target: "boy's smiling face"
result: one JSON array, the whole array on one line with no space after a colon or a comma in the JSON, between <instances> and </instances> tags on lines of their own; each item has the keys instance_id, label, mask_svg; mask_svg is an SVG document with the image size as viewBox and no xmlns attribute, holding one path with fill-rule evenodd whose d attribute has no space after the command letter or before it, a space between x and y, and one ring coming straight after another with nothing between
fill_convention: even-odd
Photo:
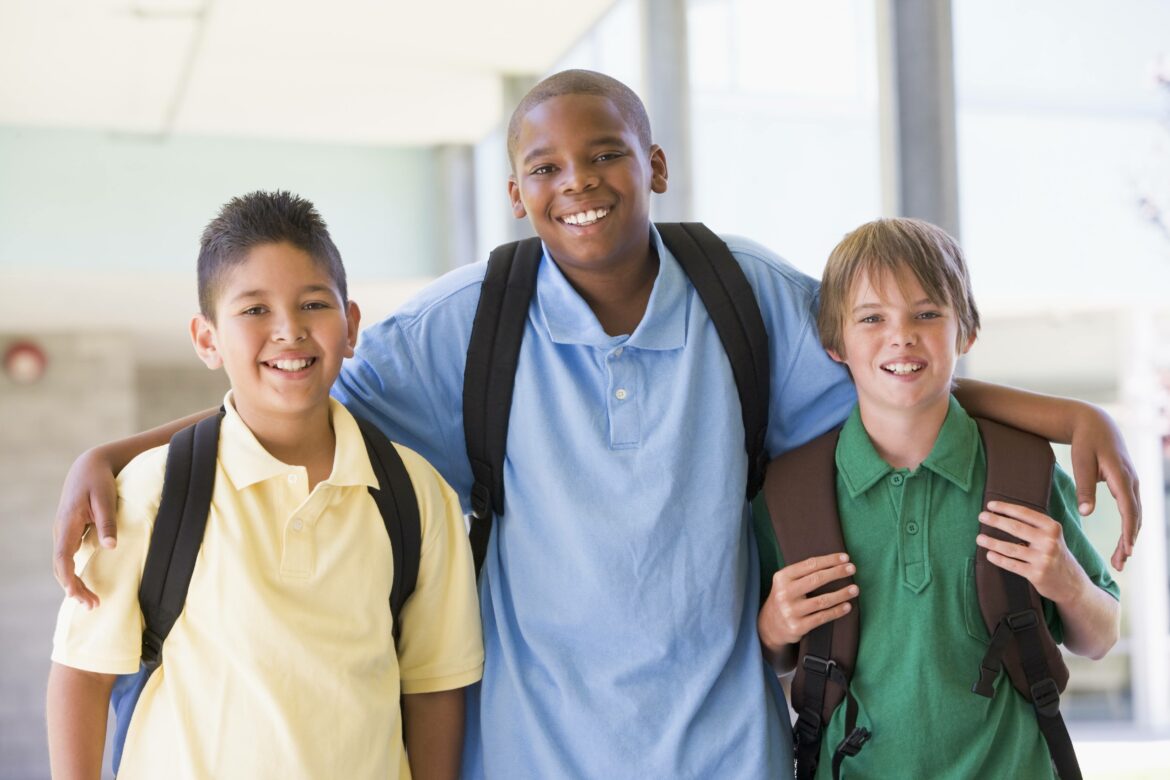
<instances>
[{"instance_id":1,"label":"boy's smiling face","mask_svg":"<svg viewBox=\"0 0 1170 780\"><path fill-rule=\"evenodd\" d=\"M586 94L569 94L550 98L532 108L521 121L512 163L514 172L509 181L509 193L516 218L529 217L535 230L567 277L631 268L649 258L649 193L666 191L666 159L660 147L643 148L634 129L610 98Z\"/></svg>"},{"instance_id":2,"label":"boy's smiling face","mask_svg":"<svg viewBox=\"0 0 1170 780\"><path fill-rule=\"evenodd\" d=\"M214 322L200 314L190 324L197 353L209 368L224 367L232 384L235 407L251 426L250 417L282 418L295 417L324 409L344 357L352 356L357 337L360 314L354 302L344 302L327 268L302 250L287 243L268 243L252 247L244 260L228 269L216 286Z\"/></svg>"},{"instance_id":3,"label":"boy's smiling face","mask_svg":"<svg viewBox=\"0 0 1170 780\"><path fill-rule=\"evenodd\" d=\"M967 352L974 340L974 335L964 344L959 344L959 321L952 306L931 300L910 270L903 270L897 277L886 274L874 278L862 271L854 282L842 330L843 353L827 350L832 358L847 365L855 383L862 413L895 414L934 412L946 409L958 356Z\"/></svg>"}]
</instances>

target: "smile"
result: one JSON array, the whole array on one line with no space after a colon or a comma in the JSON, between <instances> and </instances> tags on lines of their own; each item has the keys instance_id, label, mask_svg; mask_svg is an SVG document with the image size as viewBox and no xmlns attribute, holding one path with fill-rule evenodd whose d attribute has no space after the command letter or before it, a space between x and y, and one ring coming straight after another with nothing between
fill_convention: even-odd
<instances>
[{"instance_id":1,"label":"smile","mask_svg":"<svg viewBox=\"0 0 1170 780\"><path fill-rule=\"evenodd\" d=\"M883 370L896 375L907 375L918 372L925 367L925 363L915 362L895 362L880 366Z\"/></svg>"},{"instance_id":2,"label":"smile","mask_svg":"<svg viewBox=\"0 0 1170 780\"><path fill-rule=\"evenodd\" d=\"M569 225L578 226L584 226L594 224L607 216L610 211L608 208L599 208L597 209L591 209L575 214L566 215L558 218L561 222Z\"/></svg>"},{"instance_id":3,"label":"smile","mask_svg":"<svg viewBox=\"0 0 1170 780\"><path fill-rule=\"evenodd\" d=\"M265 366L279 370L289 372L295 372L303 370L316 362L316 358L301 358L299 359L281 359L263 362Z\"/></svg>"}]
</instances>

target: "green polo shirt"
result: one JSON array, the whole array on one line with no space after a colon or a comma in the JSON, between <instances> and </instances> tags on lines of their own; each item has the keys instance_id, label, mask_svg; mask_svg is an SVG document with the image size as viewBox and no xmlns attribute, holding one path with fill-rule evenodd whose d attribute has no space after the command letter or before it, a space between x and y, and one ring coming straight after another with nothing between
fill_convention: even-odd
<instances>
[{"instance_id":1,"label":"green polo shirt","mask_svg":"<svg viewBox=\"0 0 1170 780\"><path fill-rule=\"evenodd\" d=\"M975 539L986 477L986 459L977 426L952 397L948 413L930 455L916 470L894 469L878 455L863 426L856 406L842 430L836 452L838 504L846 547L857 567L861 626L858 662L850 687L859 704L858 724L871 729L872 737L859 754L843 761L842 778L1053 778L1048 752L1030 705L1001 673L992 700L970 692L990 638L979 609L974 578ZM1093 581L1116 598L1120 591L1081 529L1072 479L1056 466L1048 514L1063 525L1066 544ZM831 777L832 751L844 736L845 707L835 710L823 742L818 777ZM1053 603L1044 600L1045 617L1055 639L1062 642L1063 628Z\"/></svg>"}]
</instances>

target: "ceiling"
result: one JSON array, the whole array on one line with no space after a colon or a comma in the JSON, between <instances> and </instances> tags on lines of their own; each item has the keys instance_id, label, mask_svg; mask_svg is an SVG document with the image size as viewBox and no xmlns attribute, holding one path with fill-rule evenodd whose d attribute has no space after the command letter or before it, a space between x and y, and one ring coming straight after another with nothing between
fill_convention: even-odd
<instances>
[{"instance_id":1,"label":"ceiling","mask_svg":"<svg viewBox=\"0 0 1170 780\"><path fill-rule=\"evenodd\" d=\"M604 13L614 0L576 0L572 3L543 0L329 0L0 0L0 124L83 128L163 137L178 134L223 135L376 145L424 145L477 142L500 121L504 101L502 76L545 73Z\"/></svg>"}]
</instances>

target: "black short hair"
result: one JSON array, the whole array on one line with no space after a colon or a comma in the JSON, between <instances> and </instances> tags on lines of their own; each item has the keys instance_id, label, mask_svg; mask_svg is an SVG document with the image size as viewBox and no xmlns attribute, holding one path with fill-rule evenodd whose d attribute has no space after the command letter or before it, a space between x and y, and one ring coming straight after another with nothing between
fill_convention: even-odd
<instances>
[{"instance_id":1,"label":"black short hair","mask_svg":"<svg viewBox=\"0 0 1170 780\"><path fill-rule=\"evenodd\" d=\"M588 70L575 69L562 71L545 78L528 92L511 115L507 135L507 149L510 162L514 157L519 136L521 122L533 108L554 97L582 94L600 96L610 99L635 132L641 144L648 150L652 143L649 117L642 101L633 90L623 83L605 74Z\"/></svg>"},{"instance_id":2,"label":"black short hair","mask_svg":"<svg viewBox=\"0 0 1170 780\"><path fill-rule=\"evenodd\" d=\"M348 300L345 270L338 250L329 234L325 221L311 202L287 191L256 191L234 198L225 204L203 231L197 265L198 292L201 314L214 321L214 301L218 286L225 272L243 261L250 250L259 245L275 243L288 243L304 251L326 270L337 287L343 302Z\"/></svg>"}]
</instances>

